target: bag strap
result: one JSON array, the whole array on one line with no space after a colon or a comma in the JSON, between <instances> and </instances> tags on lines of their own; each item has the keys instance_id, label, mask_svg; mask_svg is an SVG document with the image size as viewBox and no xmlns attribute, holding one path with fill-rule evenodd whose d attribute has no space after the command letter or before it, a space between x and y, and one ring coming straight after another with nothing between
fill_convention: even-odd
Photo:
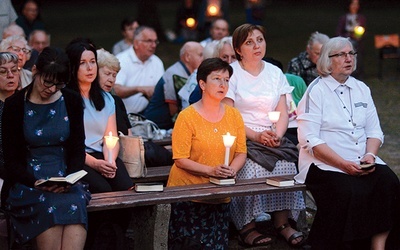
<instances>
[{"instance_id":1,"label":"bag strap","mask_svg":"<svg viewBox=\"0 0 400 250\"><path fill-rule=\"evenodd\" d=\"M145 177L147 174L147 168L145 160L145 154L144 143L143 138L139 136L140 146L140 158L141 158L140 160L143 165L143 171L144 169L142 176L143 177Z\"/></svg>"}]
</instances>

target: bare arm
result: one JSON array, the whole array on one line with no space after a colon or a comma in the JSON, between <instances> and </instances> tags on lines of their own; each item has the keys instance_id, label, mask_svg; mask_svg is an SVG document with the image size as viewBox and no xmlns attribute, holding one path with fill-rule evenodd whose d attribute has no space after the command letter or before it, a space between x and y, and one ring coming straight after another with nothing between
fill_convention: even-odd
<instances>
[{"instance_id":1,"label":"bare arm","mask_svg":"<svg viewBox=\"0 0 400 250\"><path fill-rule=\"evenodd\" d=\"M131 86L133 87L124 86L119 84L115 84L114 89L115 93L120 97L122 98L126 98L136 94L139 93L141 93L149 99L153 95L154 91L154 86Z\"/></svg>"}]
</instances>

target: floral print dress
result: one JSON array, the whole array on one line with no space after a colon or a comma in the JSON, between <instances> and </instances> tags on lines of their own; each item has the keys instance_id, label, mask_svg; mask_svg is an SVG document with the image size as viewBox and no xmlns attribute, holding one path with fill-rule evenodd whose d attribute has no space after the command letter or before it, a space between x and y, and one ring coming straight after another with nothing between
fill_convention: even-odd
<instances>
[{"instance_id":1,"label":"floral print dress","mask_svg":"<svg viewBox=\"0 0 400 250\"><path fill-rule=\"evenodd\" d=\"M55 225L80 224L87 226L87 214L86 207L90 199L90 195L87 185L80 183L73 185L67 193L56 194L51 192L46 192L17 183L11 188L7 202L8 208L11 213L11 221L14 229L17 234L17 242L24 243L34 238L49 228ZM24 123L24 134L28 147L27 168L38 179L46 179L53 176L66 176L67 169L63 144L70 135L69 122L66 107L62 96L56 102L48 104L36 104L32 103L27 100L25 104Z\"/></svg>"}]
</instances>

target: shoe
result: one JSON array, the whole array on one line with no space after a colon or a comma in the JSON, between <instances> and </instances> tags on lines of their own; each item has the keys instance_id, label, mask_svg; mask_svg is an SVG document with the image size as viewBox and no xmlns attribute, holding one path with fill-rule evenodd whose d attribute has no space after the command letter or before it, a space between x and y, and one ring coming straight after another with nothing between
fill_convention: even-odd
<instances>
[{"instance_id":1,"label":"shoe","mask_svg":"<svg viewBox=\"0 0 400 250\"><path fill-rule=\"evenodd\" d=\"M305 242L305 237L303 233L301 232L296 232L294 233L287 239L283 236L281 232L285 229L291 227L289 223L286 223L281 226L277 228L276 229L278 236L284 239L288 244L290 246L294 248L300 248ZM301 236L302 240L294 244L291 242L294 240L300 238Z\"/></svg>"},{"instance_id":2,"label":"shoe","mask_svg":"<svg viewBox=\"0 0 400 250\"><path fill-rule=\"evenodd\" d=\"M243 247L247 247L266 246L274 242L272 238L262 234L254 238L251 244L247 243L245 241L251 232L257 231L256 228L251 228L242 233L239 233L238 240L238 244ZM271 239L268 241L259 243L260 241L264 239L269 239L267 238Z\"/></svg>"}]
</instances>

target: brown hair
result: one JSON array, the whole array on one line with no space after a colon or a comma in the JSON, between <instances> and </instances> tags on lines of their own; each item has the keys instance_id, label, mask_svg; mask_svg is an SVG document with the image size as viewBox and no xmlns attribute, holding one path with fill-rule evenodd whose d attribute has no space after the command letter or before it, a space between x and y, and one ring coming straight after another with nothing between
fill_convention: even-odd
<instances>
[{"instance_id":1,"label":"brown hair","mask_svg":"<svg viewBox=\"0 0 400 250\"><path fill-rule=\"evenodd\" d=\"M265 29L261 26L259 25L247 24L247 23L240 26L235 29L232 36L232 40L233 46L237 60L240 61L242 60L241 56L239 55L237 51L240 50L240 46L245 42L249 34L250 34L255 30L259 31L263 34L264 40L266 35Z\"/></svg>"}]
</instances>

